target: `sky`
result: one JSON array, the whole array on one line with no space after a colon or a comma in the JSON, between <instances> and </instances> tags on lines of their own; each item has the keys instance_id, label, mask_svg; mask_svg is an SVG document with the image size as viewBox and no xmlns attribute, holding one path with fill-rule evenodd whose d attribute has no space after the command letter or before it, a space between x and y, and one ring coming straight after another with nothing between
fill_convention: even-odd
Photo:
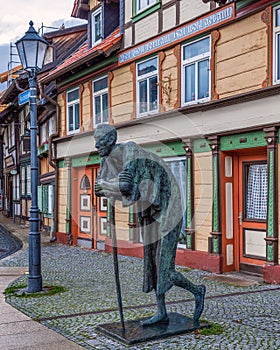
<instances>
[{"instance_id":1,"label":"sky","mask_svg":"<svg viewBox=\"0 0 280 350\"><path fill-rule=\"evenodd\" d=\"M73 18L71 14L75 0L7 0L0 0L1 15L0 18L0 73L6 71L7 71L10 58L10 43L13 43L23 36L28 29L30 20L34 21L34 28L37 30L43 26L59 28L63 23L66 28L84 23L87 23L85 21ZM44 32L51 30L56 30L44 28ZM14 48L12 53L17 53L16 48ZM0 85L0 90L3 90L3 84ZM13 60L17 60L17 56L13 56Z\"/></svg>"}]
</instances>

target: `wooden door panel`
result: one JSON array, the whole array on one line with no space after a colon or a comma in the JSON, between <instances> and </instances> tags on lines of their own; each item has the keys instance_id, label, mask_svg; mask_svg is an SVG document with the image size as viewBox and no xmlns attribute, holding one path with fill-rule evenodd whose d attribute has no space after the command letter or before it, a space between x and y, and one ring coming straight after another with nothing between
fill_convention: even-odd
<instances>
[{"instance_id":1,"label":"wooden door panel","mask_svg":"<svg viewBox=\"0 0 280 350\"><path fill-rule=\"evenodd\" d=\"M265 184L267 181L267 168L266 155L260 155L256 156L239 156L239 201L238 205L239 229L239 249L240 265L245 264L262 266L266 258L265 241L264 239L266 235L266 211L265 207L267 202L267 190Z\"/></svg>"}]
</instances>

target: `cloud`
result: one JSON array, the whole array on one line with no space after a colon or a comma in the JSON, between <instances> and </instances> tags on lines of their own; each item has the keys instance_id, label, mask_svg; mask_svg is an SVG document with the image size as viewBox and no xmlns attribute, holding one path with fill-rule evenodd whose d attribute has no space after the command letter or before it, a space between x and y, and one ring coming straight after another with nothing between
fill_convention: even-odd
<instances>
[{"instance_id":1,"label":"cloud","mask_svg":"<svg viewBox=\"0 0 280 350\"><path fill-rule=\"evenodd\" d=\"M66 28L87 22L71 17L71 13L74 5L74 0L65 0L61 1L55 0L35 0L14 0L5 2L5 11L2 11L0 18L0 73L8 70L8 62L11 61L10 52L10 43L15 43L15 41L22 37L28 29L30 20L34 21L34 27L37 31L44 25L43 31L56 30L53 28L59 28L63 23ZM12 56L12 60L18 61L17 56ZM11 67L15 67L19 63L14 63ZM2 83L0 86L0 91L4 88ZM14 48L12 53L17 53L16 48ZM50 29L46 27L55 27Z\"/></svg>"},{"instance_id":2,"label":"cloud","mask_svg":"<svg viewBox=\"0 0 280 350\"><path fill-rule=\"evenodd\" d=\"M71 14L75 0L66 0L62 1L52 0L44 1L46 0L24 0L26 1L18 0L14 0L5 2L5 11L2 11L0 18L0 43L2 44L11 42L15 42L18 38L22 37L28 29L29 21L32 19L34 23L34 27L37 31L42 25L59 27L69 21L73 21L78 22L77 19L71 19Z\"/></svg>"}]
</instances>

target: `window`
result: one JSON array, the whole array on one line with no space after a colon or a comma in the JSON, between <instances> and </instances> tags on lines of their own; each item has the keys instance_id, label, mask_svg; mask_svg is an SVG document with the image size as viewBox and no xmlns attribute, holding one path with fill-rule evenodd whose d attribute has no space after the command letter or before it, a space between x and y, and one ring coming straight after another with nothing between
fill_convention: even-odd
<instances>
[{"instance_id":1,"label":"window","mask_svg":"<svg viewBox=\"0 0 280 350\"><path fill-rule=\"evenodd\" d=\"M184 157L179 157L173 158L166 158L165 160L167 164L175 178L180 189L183 212L184 213L186 212L186 200L187 202L186 195L186 158ZM184 237L185 233L186 223L186 216L184 215L183 218L181 230L181 237ZM182 248L186 247L185 243L179 241L179 242L178 246Z\"/></svg>"},{"instance_id":2,"label":"window","mask_svg":"<svg viewBox=\"0 0 280 350\"><path fill-rule=\"evenodd\" d=\"M92 27L92 45L94 45L98 43L102 40L102 15L101 8L99 8L99 9L93 12L92 15L91 25Z\"/></svg>"},{"instance_id":3,"label":"window","mask_svg":"<svg viewBox=\"0 0 280 350\"><path fill-rule=\"evenodd\" d=\"M47 140L47 127L45 122L41 127L41 143L45 143Z\"/></svg>"},{"instance_id":4,"label":"window","mask_svg":"<svg viewBox=\"0 0 280 350\"><path fill-rule=\"evenodd\" d=\"M195 103L204 102L209 100L210 93L209 89L210 85L210 39L211 38L207 37L200 40L191 43L182 47L182 72L183 76L182 83L183 81L182 90L182 104L185 105Z\"/></svg>"},{"instance_id":5,"label":"window","mask_svg":"<svg viewBox=\"0 0 280 350\"><path fill-rule=\"evenodd\" d=\"M43 185L38 187L38 206L41 212L46 216L51 217L53 216L54 204L54 186L53 184L49 184L47 185Z\"/></svg>"},{"instance_id":6,"label":"window","mask_svg":"<svg viewBox=\"0 0 280 350\"><path fill-rule=\"evenodd\" d=\"M79 93L79 89L77 88L67 92L67 133L70 134L79 131L80 125L80 112Z\"/></svg>"},{"instance_id":7,"label":"window","mask_svg":"<svg viewBox=\"0 0 280 350\"><path fill-rule=\"evenodd\" d=\"M81 178L80 189L85 191L90 189L91 188L90 183L90 181L87 175L84 175L82 179Z\"/></svg>"},{"instance_id":8,"label":"window","mask_svg":"<svg viewBox=\"0 0 280 350\"><path fill-rule=\"evenodd\" d=\"M158 58L153 58L137 64L137 116L147 115L149 113L158 111Z\"/></svg>"},{"instance_id":9,"label":"window","mask_svg":"<svg viewBox=\"0 0 280 350\"><path fill-rule=\"evenodd\" d=\"M132 2L132 22L136 22L151 14L160 9L161 5L161 0L131 0Z\"/></svg>"},{"instance_id":10,"label":"window","mask_svg":"<svg viewBox=\"0 0 280 350\"><path fill-rule=\"evenodd\" d=\"M54 116L50 118L48 124L48 136L50 136L54 134Z\"/></svg>"},{"instance_id":11,"label":"window","mask_svg":"<svg viewBox=\"0 0 280 350\"><path fill-rule=\"evenodd\" d=\"M267 164L258 164L246 164L245 167L245 187L245 218L251 221L258 220L266 220L267 216L267 207L268 185L268 173Z\"/></svg>"},{"instance_id":12,"label":"window","mask_svg":"<svg viewBox=\"0 0 280 350\"><path fill-rule=\"evenodd\" d=\"M108 121L108 114L109 116L108 109L108 80L107 76L101 78L94 81L93 82L93 88L94 120L94 124L96 125L102 123L107 123Z\"/></svg>"},{"instance_id":13,"label":"window","mask_svg":"<svg viewBox=\"0 0 280 350\"><path fill-rule=\"evenodd\" d=\"M30 165L26 165L21 167L20 187L21 192L21 196L30 196L31 194L31 167Z\"/></svg>"},{"instance_id":14,"label":"window","mask_svg":"<svg viewBox=\"0 0 280 350\"><path fill-rule=\"evenodd\" d=\"M152 5L157 3L157 0L136 0L137 2L137 8L136 6L137 13L144 10Z\"/></svg>"},{"instance_id":15,"label":"window","mask_svg":"<svg viewBox=\"0 0 280 350\"><path fill-rule=\"evenodd\" d=\"M273 83L275 84L279 84L280 82L280 8L278 5L278 7L274 9L274 56L274 60L273 79Z\"/></svg>"},{"instance_id":16,"label":"window","mask_svg":"<svg viewBox=\"0 0 280 350\"><path fill-rule=\"evenodd\" d=\"M8 137L9 139L8 143L8 147L10 148L14 146L15 146L15 137L14 122L12 122L12 123L8 125Z\"/></svg>"}]
</instances>

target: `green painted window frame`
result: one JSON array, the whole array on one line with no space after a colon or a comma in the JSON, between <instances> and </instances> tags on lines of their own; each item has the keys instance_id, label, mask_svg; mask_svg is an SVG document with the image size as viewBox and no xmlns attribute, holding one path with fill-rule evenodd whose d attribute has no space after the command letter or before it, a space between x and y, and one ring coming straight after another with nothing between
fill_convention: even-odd
<instances>
[{"instance_id":1,"label":"green painted window frame","mask_svg":"<svg viewBox=\"0 0 280 350\"><path fill-rule=\"evenodd\" d=\"M149 15L154 12L161 8L161 0L156 0L156 3L137 13L137 0L131 0L133 1L132 6L132 21L133 23L138 21Z\"/></svg>"},{"instance_id":2,"label":"green painted window frame","mask_svg":"<svg viewBox=\"0 0 280 350\"><path fill-rule=\"evenodd\" d=\"M46 184L39 186L38 187L38 206L40 211L45 216L43 217L53 218L54 198L55 193L54 189L54 185L55 184L51 183L50 184ZM49 208L50 201L50 197L51 197L52 205L51 203L51 208ZM51 188L52 193L52 196L50 196L50 191L50 186L52 189Z\"/></svg>"}]
</instances>

